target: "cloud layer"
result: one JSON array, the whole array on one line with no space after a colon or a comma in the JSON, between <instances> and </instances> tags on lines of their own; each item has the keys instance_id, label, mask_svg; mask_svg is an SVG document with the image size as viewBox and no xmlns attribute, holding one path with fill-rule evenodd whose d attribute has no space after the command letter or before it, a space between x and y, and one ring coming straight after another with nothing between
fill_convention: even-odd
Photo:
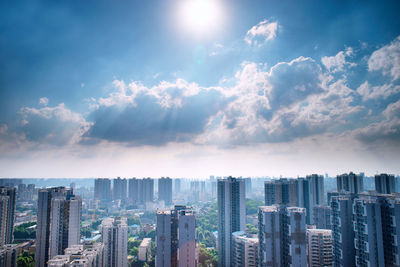
<instances>
[{"instance_id":1,"label":"cloud layer","mask_svg":"<svg viewBox=\"0 0 400 267\"><path fill-rule=\"evenodd\" d=\"M164 146L171 143L188 143L198 145L216 145L220 147L231 147L267 143L279 143L292 142L303 138L327 135L339 136L346 135L364 144L381 143L400 146L400 105L399 64L400 52L399 48L400 39L396 38L393 42L374 51L366 60L352 61L355 53L352 48L347 48L333 56L324 56L320 60L302 56L287 62L280 62L270 67L263 63L243 62L232 79L230 86L203 87L180 78L172 82L163 81L153 86L147 86L138 81L127 83L119 79L113 82L113 91L107 95L91 101L89 110L85 115L72 111L63 104L51 107L48 99L44 97L39 100L39 107L24 107L19 110L20 120L15 128L5 124L0 125L0 140L18 139L21 143L44 144L52 146L83 145L97 144L103 142L123 144L131 146ZM370 73L381 73L382 77L379 81L364 79L355 88L349 85L348 68L367 67ZM266 33L265 40L275 37L276 27L268 26L264 20L249 31L252 37ZM273 33L264 29L268 28L275 29Z\"/></svg>"}]
</instances>

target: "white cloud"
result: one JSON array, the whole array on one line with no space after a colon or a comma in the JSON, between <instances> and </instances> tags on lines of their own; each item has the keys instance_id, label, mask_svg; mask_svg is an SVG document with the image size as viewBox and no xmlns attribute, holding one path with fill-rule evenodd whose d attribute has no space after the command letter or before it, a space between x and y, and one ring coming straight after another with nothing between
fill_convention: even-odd
<instances>
[{"instance_id":1,"label":"white cloud","mask_svg":"<svg viewBox=\"0 0 400 267\"><path fill-rule=\"evenodd\" d=\"M86 121L81 114L73 112L62 103L55 107L49 107L37 108L25 107L20 110L23 119L21 121L21 127L18 131L21 136L26 140L32 142L36 142L40 144L49 144L59 146L69 144L78 143L83 135L90 127L91 123Z\"/></svg>"},{"instance_id":2,"label":"white cloud","mask_svg":"<svg viewBox=\"0 0 400 267\"><path fill-rule=\"evenodd\" d=\"M39 104L43 106L47 106L49 102L49 99L45 97L43 97L39 99Z\"/></svg>"},{"instance_id":3,"label":"white cloud","mask_svg":"<svg viewBox=\"0 0 400 267\"><path fill-rule=\"evenodd\" d=\"M256 25L251 28L247 33L244 40L250 45L254 44L256 45L260 45L266 41L273 40L276 36L276 35L278 28L278 22L271 22L267 20L263 20Z\"/></svg>"},{"instance_id":4,"label":"white cloud","mask_svg":"<svg viewBox=\"0 0 400 267\"><path fill-rule=\"evenodd\" d=\"M346 66L353 67L357 64L346 61L348 60L345 59L353 55L353 49L348 47L345 51L341 51L334 56L328 56L322 57L321 61L322 61L323 64L328 70L329 71L333 72L344 71Z\"/></svg>"},{"instance_id":5,"label":"white cloud","mask_svg":"<svg viewBox=\"0 0 400 267\"><path fill-rule=\"evenodd\" d=\"M391 76L394 81L400 78L400 36L399 36L389 44L375 51L371 56L368 61L368 65L369 71L376 71L381 70L383 74L387 76Z\"/></svg>"},{"instance_id":6,"label":"white cloud","mask_svg":"<svg viewBox=\"0 0 400 267\"><path fill-rule=\"evenodd\" d=\"M368 81L365 81L365 82L361 84L357 90L357 91L362 97L363 101L371 100L375 100L381 98L386 99L390 96L392 95L400 92L400 85L386 84L378 86L371 86Z\"/></svg>"}]
</instances>

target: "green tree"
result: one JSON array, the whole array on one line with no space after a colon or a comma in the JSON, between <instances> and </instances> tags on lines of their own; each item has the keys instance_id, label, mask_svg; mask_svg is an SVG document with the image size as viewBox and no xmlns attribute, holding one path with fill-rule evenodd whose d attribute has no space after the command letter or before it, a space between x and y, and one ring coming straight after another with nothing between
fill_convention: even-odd
<instances>
[{"instance_id":1,"label":"green tree","mask_svg":"<svg viewBox=\"0 0 400 267\"><path fill-rule=\"evenodd\" d=\"M254 215L258 213L258 207L264 205L264 202L262 201L250 199L246 199L246 215Z\"/></svg>"},{"instance_id":2,"label":"green tree","mask_svg":"<svg viewBox=\"0 0 400 267\"><path fill-rule=\"evenodd\" d=\"M17 261L17 267L34 267L34 262L35 264L34 257L34 253L30 253L26 251L23 252L23 253L18 256Z\"/></svg>"},{"instance_id":3,"label":"green tree","mask_svg":"<svg viewBox=\"0 0 400 267\"><path fill-rule=\"evenodd\" d=\"M203 244L199 244L199 267L213 267L217 266L218 257L217 255L217 251L214 249L207 249Z\"/></svg>"}]
</instances>

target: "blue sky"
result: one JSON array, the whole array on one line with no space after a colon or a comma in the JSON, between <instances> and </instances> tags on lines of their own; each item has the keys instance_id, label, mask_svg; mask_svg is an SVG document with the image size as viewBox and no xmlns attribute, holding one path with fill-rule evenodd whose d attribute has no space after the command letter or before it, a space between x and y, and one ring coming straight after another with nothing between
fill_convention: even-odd
<instances>
[{"instance_id":1,"label":"blue sky","mask_svg":"<svg viewBox=\"0 0 400 267\"><path fill-rule=\"evenodd\" d=\"M400 137L400 26L398 1L299 1L152 0L148 1L15 1L2 4L0 11L0 177L51 177L140 176L205 177L209 175L297 176L316 172L334 174L351 171L399 173ZM206 12L191 13L183 8L191 1L207 1ZM208 19L208 24L200 29L199 23Z\"/></svg>"}]
</instances>

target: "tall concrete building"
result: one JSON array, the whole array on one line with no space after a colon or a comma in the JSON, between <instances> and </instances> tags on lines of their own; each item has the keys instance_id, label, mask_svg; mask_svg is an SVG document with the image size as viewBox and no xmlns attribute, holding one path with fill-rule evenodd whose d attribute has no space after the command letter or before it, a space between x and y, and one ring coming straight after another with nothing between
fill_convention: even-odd
<instances>
[{"instance_id":1,"label":"tall concrete building","mask_svg":"<svg viewBox=\"0 0 400 267\"><path fill-rule=\"evenodd\" d=\"M280 179L276 180L268 181L264 183L265 199L265 205L267 206L277 204L283 204L291 206L297 206L297 194L296 179Z\"/></svg>"},{"instance_id":2,"label":"tall concrete building","mask_svg":"<svg viewBox=\"0 0 400 267\"><path fill-rule=\"evenodd\" d=\"M0 243L0 247L6 244L11 244L13 241L13 233L15 217L16 199L16 189L13 187L5 187L1 186L0 189Z\"/></svg>"},{"instance_id":3,"label":"tall concrete building","mask_svg":"<svg viewBox=\"0 0 400 267\"><path fill-rule=\"evenodd\" d=\"M232 261L232 266L237 267L258 267L258 243L259 245L258 237L254 237L250 235L243 231L240 231L232 233L232 244L233 242L232 248L233 252Z\"/></svg>"},{"instance_id":4,"label":"tall concrete building","mask_svg":"<svg viewBox=\"0 0 400 267\"><path fill-rule=\"evenodd\" d=\"M321 229L307 229L307 238L308 242L307 243L308 267L332 266L332 234L331 230Z\"/></svg>"},{"instance_id":5,"label":"tall concrete building","mask_svg":"<svg viewBox=\"0 0 400 267\"><path fill-rule=\"evenodd\" d=\"M313 222L317 229L331 229L331 207L329 206L317 205L319 206L314 206L313 211L313 215L314 217Z\"/></svg>"},{"instance_id":6,"label":"tall concrete building","mask_svg":"<svg viewBox=\"0 0 400 267\"><path fill-rule=\"evenodd\" d=\"M139 193L140 195L139 188L139 182L140 180L136 178L132 178L128 180L128 199L129 199L131 203L138 204L139 202Z\"/></svg>"},{"instance_id":7,"label":"tall concrete building","mask_svg":"<svg viewBox=\"0 0 400 267\"><path fill-rule=\"evenodd\" d=\"M375 194L371 193L369 194L362 194L353 201L353 217L355 253L355 264L358 266L400 266L400 224L400 200L399 196L391 195Z\"/></svg>"},{"instance_id":8,"label":"tall concrete building","mask_svg":"<svg viewBox=\"0 0 400 267\"><path fill-rule=\"evenodd\" d=\"M181 191L181 179L177 178L174 180L174 193L180 193Z\"/></svg>"},{"instance_id":9,"label":"tall concrete building","mask_svg":"<svg viewBox=\"0 0 400 267\"><path fill-rule=\"evenodd\" d=\"M395 192L395 179L394 175L385 174L381 174L379 175L375 175L375 189L378 193L385 194L390 194Z\"/></svg>"},{"instance_id":10,"label":"tall concrete building","mask_svg":"<svg viewBox=\"0 0 400 267\"><path fill-rule=\"evenodd\" d=\"M154 198L154 180L150 178L146 178L142 179L132 178L133 179L129 179L129 191L128 196L131 202L135 203L136 204L145 204L148 202L153 202Z\"/></svg>"},{"instance_id":11,"label":"tall concrete building","mask_svg":"<svg viewBox=\"0 0 400 267\"><path fill-rule=\"evenodd\" d=\"M219 179L217 186L218 224L218 240L217 244L218 252L218 266L231 266L232 262L232 232L244 231L246 227L245 222L246 215L245 204L245 180L230 177L226 179Z\"/></svg>"},{"instance_id":12,"label":"tall concrete building","mask_svg":"<svg viewBox=\"0 0 400 267\"><path fill-rule=\"evenodd\" d=\"M81 221L82 209L82 199L78 196L69 195L67 196L54 196L51 201L50 222L49 258L51 258L57 255L62 255L65 249L73 245L79 244L80 240Z\"/></svg>"},{"instance_id":13,"label":"tall concrete building","mask_svg":"<svg viewBox=\"0 0 400 267\"><path fill-rule=\"evenodd\" d=\"M107 178L97 178L99 179L95 179L94 195L95 199L97 199L103 201L112 201L111 180Z\"/></svg>"},{"instance_id":14,"label":"tall concrete building","mask_svg":"<svg viewBox=\"0 0 400 267\"><path fill-rule=\"evenodd\" d=\"M73 195L72 190L67 189L64 187L55 187L53 188L41 189L38 193L38 210L37 217L36 240L35 263L35 267L46 267L49 259L50 241L50 236L51 232L50 229L51 223L52 203L53 198L60 197L70 197Z\"/></svg>"},{"instance_id":15,"label":"tall concrete building","mask_svg":"<svg viewBox=\"0 0 400 267\"><path fill-rule=\"evenodd\" d=\"M172 179L167 177L168 178L163 178L165 177L158 179L158 200L160 201L164 201L165 205L169 206L170 205L172 204Z\"/></svg>"},{"instance_id":16,"label":"tall concrete building","mask_svg":"<svg viewBox=\"0 0 400 267\"><path fill-rule=\"evenodd\" d=\"M157 211L156 220L156 266L161 267L193 267L197 266L197 255L195 223L195 216L193 210L184 206L175 205L174 209L162 211Z\"/></svg>"},{"instance_id":17,"label":"tall concrete building","mask_svg":"<svg viewBox=\"0 0 400 267\"><path fill-rule=\"evenodd\" d=\"M364 191L364 185L363 181L364 175L362 174L357 175L352 172L348 174L337 175L337 191L339 192L344 191L349 192L354 194L358 194Z\"/></svg>"},{"instance_id":18,"label":"tall concrete building","mask_svg":"<svg viewBox=\"0 0 400 267\"><path fill-rule=\"evenodd\" d=\"M113 179L113 200L120 200L125 201L127 198L127 191L128 187L127 180L124 178L122 179L119 177L115 179Z\"/></svg>"},{"instance_id":19,"label":"tall concrete building","mask_svg":"<svg viewBox=\"0 0 400 267\"><path fill-rule=\"evenodd\" d=\"M315 174L307 176L306 178L272 180L264 183L265 197L265 205L268 206L277 204L280 205L285 205L293 207L301 207L306 208L306 216L307 224L313 224L313 217L314 219L313 210L314 206L324 204L324 181L323 176Z\"/></svg>"},{"instance_id":20,"label":"tall concrete building","mask_svg":"<svg viewBox=\"0 0 400 267\"><path fill-rule=\"evenodd\" d=\"M108 266L119 267L127 267L128 235L128 227L125 218L108 218L103 220L101 227L102 235L102 239L104 247L104 251L103 264L104 267Z\"/></svg>"},{"instance_id":21,"label":"tall concrete building","mask_svg":"<svg viewBox=\"0 0 400 267\"><path fill-rule=\"evenodd\" d=\"M287 207L283 205L275 205L273 206L265 206L259 207L259 262L260 266L307 266L307 259L306 224L306 213L304 208L294 207Z\"/></svg>"},{"instance_id":22,"label":"tall concrete building","mask_svg":"<svg viewBox=\"0 0 400 267\"><path fill-rule=\"evenodd\" d=\"M313 206L318 205L323 205L324 203L324 195L325 197L324 190L324 179L322 175L313 174L306 176L306 178L310 184L310 189L311 187L310 193L312 197L312 202Z\"/></svg>"},{"instance_id":23,"label":"tall concrete building","mask_svg":"<svg viewBox=\"0 0 400 267\"><path fill-rule=\"evenodd\" d=\"M0 267L17 267L17 261L18 249L18 245L16 244L7 244L0 248Z\"/></svg>"},{"instance_id":24,"label":"tall concrete building","mask_svg":"<svg viewBox=\"0 0 400 267\"><path fill-rule=\"evenodd\" d=\"M354 239L353 222L352 218L353 214L352 209L352 203L355 196L349 193L345 193L337 196L332 196L331 203L331 208L332 246L332 258L333 266L338 267L355 266L355 256Z\"/></svg>"}]
</instances>

